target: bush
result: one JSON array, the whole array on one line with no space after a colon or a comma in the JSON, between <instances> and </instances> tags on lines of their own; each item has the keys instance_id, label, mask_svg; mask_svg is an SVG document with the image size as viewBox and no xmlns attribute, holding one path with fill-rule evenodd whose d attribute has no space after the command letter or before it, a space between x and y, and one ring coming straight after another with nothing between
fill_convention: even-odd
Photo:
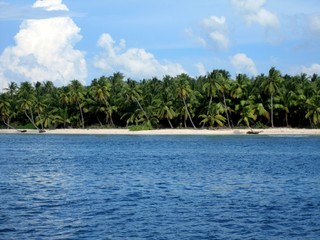
<instances>
[{"instance_id":1,"label":"bush","mask_svg":"<svg viewBox=\"0 0 320 240\"><path fill-rule=\"evenodd\" d=\"M260 121L256 123L254 123L256 124L251 127L253 128L260 129L264 129L269 127L267 126L261 122Z\"/></svg>"},{"instance_id":2,"label":"bush","mask_svg":"<svg viewBox=\"0 0 320 240\"><path fill-rule=\"evenodd\" d=\"M144 125L136 125L130 126L128 127L130 131L138 131L149 130L153 130L153 127L151 125L147 124L142 124Z\"/></svg>"}]
</instances>

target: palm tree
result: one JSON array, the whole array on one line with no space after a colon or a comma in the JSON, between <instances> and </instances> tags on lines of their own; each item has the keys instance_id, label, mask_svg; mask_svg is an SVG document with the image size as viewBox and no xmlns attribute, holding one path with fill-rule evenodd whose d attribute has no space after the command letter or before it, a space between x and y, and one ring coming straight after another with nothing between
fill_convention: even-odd
<instances>
[{"instance_id":1,"label":"palm tree","mask_svg":"<svg viewBox=\"0 0 320 240\"><path fill-rule=\"evenodd\" d=\"M315 126L319 126L320 124L320 90L318 90L318 94L317 94L306 100L307 110L306 116L304 117L311 119L311 127Z\"/></svg>"},{"instance_id":2,"label":"palm tree","mask_svg":"<svg viewBox=\"0 0 320 240\"><path fill-rule=\"evenodd\" d=\"M143 108L142 103L143 99L142 94L141 84L140 86L136 81L129 79L128 78L126 85L125 85L123 90L123 94L125 97L124 101L124 105L131 107L122 115L121 119L128 117L126 116L130 116L127 120L127 127L129 123L134 123L137 125L142 124L146 126L148 128L152 128L151 120L148 113L147 113L145 108ZM135 104L137 104L139 108L136 108Z\"/></svg>"},{"instance_id":3,"label":"palm tree","mask_svg":"<svg viewBox=\"0 0 320 240\"><path fill-rule=\"evenodd\" d=\"M35 85L35 103L38 116L39 120L38 122L40 123L41 128L41 132L45 132L44 127L42 119L41 114L43 111L45 106L42 97L43 99L42 88L42 84L39 82L38 81Z\"/></svg>"},{"instance_id":4,"label":"palm tree","mask_svg":"<svg viewBox=\"0 0 320 240\"><path fill-rule=\"evenodd\" d=\"M266 80L263 84L263 88L266 94L268 94L270 97L270 101L271 119L271 126L273 129L274 125L274 108L273 103L275 94L277 94L278 93L280 88L280 84L282 81L280 71L276 70L275 67L271 67L270 71L269 69L269 74Z\"/></svg>"},{"instance_id":5,"label":"palm tree","mask_svg":"<svg viewBox=\"0 0 320 240\"><path fill-rule=\"evenodd\" d=\"M175 79L176 86L176 90L177 96L181 98L183 102L185 111L194 129L195 128L196 130L196 127L193 122L186 102L187 97L189 97L192 91L191 87L190 86L190 77L186 74L183 73L183 74L178 75Z\"/></svg>"},{"instance_id":6,"label":"palm tree","mask_svg":"<svg viewBox=\"0 0 320 240\"><path fill-rule=\"evenodd\" d=\"M213 104L211 108L209 110L208 114L203 114L199 115L199 118L203 118L202 123L209 123L210 127L213 127L215 124L216 122L219 126L223 126L226 120L226 118L221 114L224 112L224 108L222 104L220 103L216 104Z\"/></svg>"},{"instance_id":7,"label":"palm tree","mask_svg":"<svg viewBox=\"0 0 320 240\"><path fill-rule=\"evenodd\" d=\"M1 94L0 97L0 111L3 123L9 128L11 127L10 124L10 117L12 113L11 112L11 107L10 98L5 94Z\"/></svg>"},{"instance_id":8,"label":"palm tree","mask_svg":"<svg viewBox=\"0 0 320 240\"><path fill-rule=\"evenodd\" d=\"M205 78L205 82L203 85L202 89L206 94L209 98L209 101L206 116L208 116L210 111L213 98L214 97L218 94L217 93L221 87L219 80L218 82L217 80L215 72L214 71L212 72L207 74ZM203 123L203 128L205 124L205 123L209 122L207 121L202 121Z\"/></svg>"},{"instance_id":9,"label":"palm tree","mask_svg":"<svg viewBox=\"0 0 320 240\"><path fill-rule=\"evenodd\" d=\"M159 107L158 105L158 109L157 116L161 119L166 118L171 128L173 128L171 121L175 116L176 114L173 108L172 102L170 101L166 101L168 102L161 101Z\"/></svg>"},{"instance_id":10,"label":"palm tree","mask_svg":"<svg viewBox=\"0 0 320 240\"><path fill-rule=\"evenodd\" d=\"M20 108L31 123L38 131L39 129L35 122L34 115L34 111L33 106L35 105L36 101L35 92L33 86L28 82L22 82L18 91L19 104Z\"/></svg>"},{"instance_id":11,"label":"palm tree","mask_svg":"<svg viewBox=\"0 0 320 240\"><path fill-rule=\"evenodd\" d=\"M70 101L75 104L78 108L80 113L81 119L80 125L84 128L84 118L83 111L82 107L83 103L85 97L84 96L85 91L84 88L81 83L77 80L72 80L70 84L68 85L70 97Z\"/></svg>"},{"instance_id":12,"label":"palm tree","mask_svg":"<svg viewBox=\"0 0 320 240\"><path fill-rule=\"evenodd\" d=\"M260 106L255 107L255 106L251 101L245 100L241 100L239 105L236 105L235 110L239 112L240 112L240 118L237 124L239 125L242 122L244 122L248 128L249 127L251 130L251 124L249 123L256 121L258 115L259 109L257 112L257 107L259 107Z\"/></svg>"},{"instance_id":13,"label":"palm tree","mask_svg":"<svg viewBox=\"0 0 320 240\"><path fill-rule=\"evenodd\" d=\"M111 126L114 126L114 124L112 116L113 112L116 108L111 106L108 100L110 97L111 84L107 81L107 78L103 76L97 80L94 80L91 85L90 90L91 94L96 101L104 103L105 107L104 109L105 109L106 118L109 122Z\"/></svg>"},{"instance_id":14,"label":"palm tree","mask_svg":"<svg viewBox=\"0 0 320 240\"><path fill-rule=\"evenodd\" d=\"M229 76L230 74L224 71L220 70L216 70L215 72L215 76L221 87L218 89L221 95L222 95L224 107L225 107L225 112L229 128L232 128L229 114L229 109L227 105L226 94L230 88L229 80Z\"/></svg>"}]
</instances>

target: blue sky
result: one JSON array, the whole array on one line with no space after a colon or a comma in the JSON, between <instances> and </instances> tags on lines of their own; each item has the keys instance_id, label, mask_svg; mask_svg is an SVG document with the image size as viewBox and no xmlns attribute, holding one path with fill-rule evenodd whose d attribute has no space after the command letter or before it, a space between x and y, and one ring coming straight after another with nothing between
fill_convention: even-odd
<instances>
[{"instance_id":1,"label":"blue sky","mask_svg":"<svg viewBox=\"0 0 320 240\"><path fill-rule=\"evenodd\" d=\"M161 1L139 0L93 0L89 1L55 0L0 0L0 87L6 87L7 83L12 81L19 82L27 80L33 82L51 80L57 85L66 85L71 79L77 79L88 85L94 78L120 71L128 77L138 80L155 76L160 78L165 75L175 75L185 72L194 77L215 69L227 69L233 77L238 73L245 73L251 76L267 72L273 65L285 74L298 74L304 72L310 75L314 73L320 74L320 0L187 0L183 1L165 0Z\"/></svg>"}]
</instances>

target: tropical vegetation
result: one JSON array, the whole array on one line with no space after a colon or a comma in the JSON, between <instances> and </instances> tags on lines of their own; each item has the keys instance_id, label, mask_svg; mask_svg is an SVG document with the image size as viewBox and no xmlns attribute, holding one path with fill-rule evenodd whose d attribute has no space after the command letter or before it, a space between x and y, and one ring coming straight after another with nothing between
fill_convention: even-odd
<instances>
[{"instance_id":1,"label":"tropical vegetation","mask_svg":"<svg viewBox=\"0 0 320 240\"><path fill-rule=\"evenodd\" d=\"M2 122L0 126L4 128L34 128L39 130L61 128L130 128L134 130L161 128L211 128L222 127L229 128L252 127L307 127L316 128L320 127L320 77L316 74L309 76L303 73L295 76L283 75L273 66L267 75L262 74L250 78L244 74L238 74L235 79L231 79L229 71L223 70L214 70L203 76L192 77L185 73L174 77L164 76L161 80L156 77L139 81L124 78L123 74L118 72L108 77L104 76L93 80L90 85L84 86L79 80L72 80L68 86L57 87L50 81L31 83L26 81L19 84L12 82L0 95L0 112Z\"/></svg>"}]
</instances>

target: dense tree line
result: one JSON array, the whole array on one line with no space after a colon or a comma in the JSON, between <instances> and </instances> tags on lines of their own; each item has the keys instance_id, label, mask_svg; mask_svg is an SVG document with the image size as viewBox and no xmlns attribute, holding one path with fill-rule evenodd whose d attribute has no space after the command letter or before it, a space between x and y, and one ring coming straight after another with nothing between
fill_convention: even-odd
<instances>
[{"instance_id":1,"label":"dense tree line","mask_svg":"<svg viewBox=\"0 0 320 240\"><path fill-rule=\"evenodd\" d=\"M171 128L246 127L284 126L289 127L320 127L320 79L317 75L309 76L302 74L296 76L282 75L276 68L272 67L268 74L250 78L243 74L239 74L232 80L228 71L222 70L214 70L206 75L193 78L186 74L182 74L175 77L165 76L161 79L155 78L138 81L127 79L120 73L116 73L108 77L103 76L98 79L94 79L89 86L84 86L77 80L72 80L68 86L56 87L50 81L34 83L24 82L18 85L12 81L0 96L0 109L3 127L25 127L29 125L39 130L52 128L121 127L131 127L136 129Z\"/></svg>"}]
</instances>

